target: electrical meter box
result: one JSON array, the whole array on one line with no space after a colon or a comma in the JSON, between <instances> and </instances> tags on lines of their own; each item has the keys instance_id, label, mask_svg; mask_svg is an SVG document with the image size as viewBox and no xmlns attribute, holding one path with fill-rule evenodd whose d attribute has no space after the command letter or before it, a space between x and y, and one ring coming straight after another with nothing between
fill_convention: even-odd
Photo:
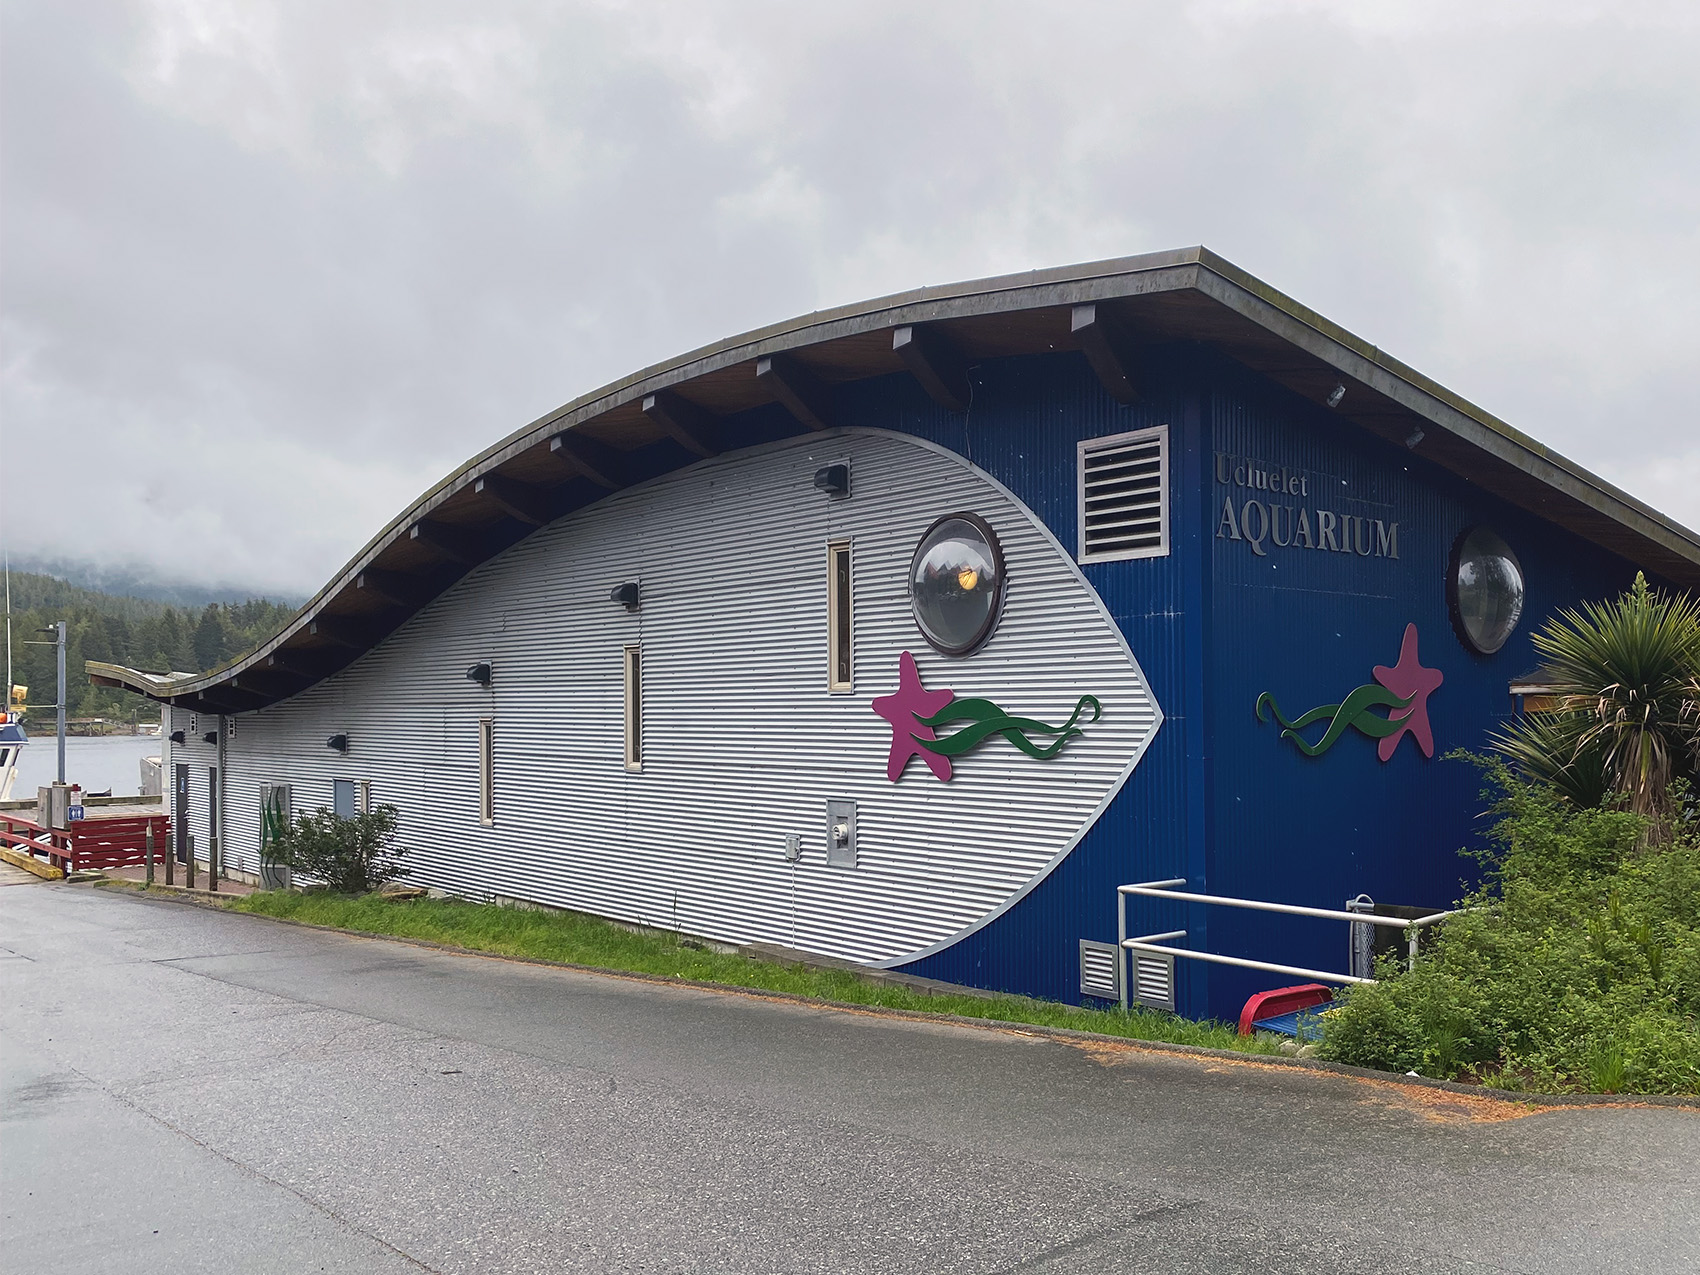
<instances>
[{"instance_id":1,"label":"electrical meter box","mask_svg":"<svg viewBox=\"0 0 1700 1275\"><path fill-rule=\"evenodd\" d=\"M857 863L856 820L856 802L848 799L829 799L827 803L827 862L829 866L855 867Z\"/></svg>"}]
</instances>

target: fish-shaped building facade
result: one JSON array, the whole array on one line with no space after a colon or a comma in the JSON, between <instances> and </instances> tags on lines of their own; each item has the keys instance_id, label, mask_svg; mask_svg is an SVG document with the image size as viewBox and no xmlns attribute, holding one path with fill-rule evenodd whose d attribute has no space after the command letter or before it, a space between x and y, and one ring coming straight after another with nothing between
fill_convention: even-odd
<instances>
[{"instance_id":1,"label":"fish-shaped building facade","mask_svg":"<svg viewBox=\"0 0 1700 1275\"><path fill-rule=\"evenodd\" d=\"M1186 891L1337 909L1356 896L1407 908L1444 908L1474 870L1458 851L1481 841L1479 774L1448 753L1479 750L1519 707L1513 686L1536 665L1529 634L1561 607L1621 592L1639 569L1660 586L1700 585L1700 538L1201 248L919 291L807 317L718 343L585 396L493 445L399 514L270 642L218 671L189 678L90 664L90 676L170 704L168 765L182 849L258 874L268 813L394 803L416 882L452 894L565 907L727 942L761 942L982 987L1071 1000L1095 990L1082 954L1117 938L1118 885L1184 879ZM1187 932L1178 945L1217 955L1336 970L1348 959L1340 924L1133 896L1125 902L1134 933ZM1250 993L1294 980L1268 972L1185 960L1143 998L1192 1015L1234 1016Z\"/></svg>"}]
</instances>

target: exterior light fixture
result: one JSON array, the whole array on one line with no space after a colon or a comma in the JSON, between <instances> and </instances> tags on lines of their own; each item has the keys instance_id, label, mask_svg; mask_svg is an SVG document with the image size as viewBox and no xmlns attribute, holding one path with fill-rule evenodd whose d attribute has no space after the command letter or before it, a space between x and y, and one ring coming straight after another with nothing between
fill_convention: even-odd
<instances>
[{"instance_id":1,"label":"exterior light fixture","mask_svg":"<svg viewBox=\"0 0 1700 1275\"><path fill-rule=\"evenodd\" d=\"M821 467L814 474L813 486L830 497L837 498L847 497L850 492L850 480L849 465L844 462Z\"/></svg>"},{"instance_id":2,"label":"exterior light fixture","mask_svg":"<svg viewBox=\"0 0 1700 1275\"><path fill-rule=\"evenodd\" d=\"M174 744L183 744L186 740L186 733L180 730L170 732L169 737L170 742Z\"/></svg>"},{"instance_id":3,"label":"exterior light fixture","mask_svg":"<svg viewBox=\"0 0 1700 1275\"><path fill-rule=\"evenodd\" d=\"M479 661L468 668L465 675L467 679L472 681L482 687L488 688L491 684L493 679L492 664L488 661Z\"/></svg>"},{"instance_id":4,"label":"exterior light fixture","mask_svg":"<svg viewBox=\"0 0 1700 1275\"><path fill-rule=\"evenodd\" d=\"M1413 450L1422 442L1425 437L1425 431L1419 426L1413 428L1404 441L1407 448Z\"/></svg>"},{"instance_id":5,"label":"exterior light fixture","mask_svg":"<svg viewBox=\"0 0 1700 1275\"><path fill-rule=\"evenodd\" d=\"M327 747L345 755L349 750L349 738L346 732L330 735L326 741Z\"/></svg>"},{"instance_id":6,"label":"exterior light fixture","mask_svg":"<svg viewBox=\"0 0 1700 1275\"><path fill-rule=\"evenodd\" d=\"M610 600L624 606L627 611L634 612L640 607L640 585L636 582L627 581L616 586L610 593Z\"/></svg>"},{"instance_id":7,"label":"exterior light fixture","mask_svg":"<svg viewBox=\"0 0 1700 1275\"><path fill-rule=\"evenodd\" d=\"M202 738L205 743L215 745L218 741L218 735L217 731L209 731L203 733Z\"/></svg>"},{"instance_id":8,"label":"exterior light fixture","mask_svg":"<svg viewBox=\"0 0 1700 1275\"><path fill-rule=\"evenodd\" d=\"M1346 388L1343 383L1335 386L1327 396L1326 403L1329 408L1336 408L1346 395Z\"/></svg>"}]
</instances>

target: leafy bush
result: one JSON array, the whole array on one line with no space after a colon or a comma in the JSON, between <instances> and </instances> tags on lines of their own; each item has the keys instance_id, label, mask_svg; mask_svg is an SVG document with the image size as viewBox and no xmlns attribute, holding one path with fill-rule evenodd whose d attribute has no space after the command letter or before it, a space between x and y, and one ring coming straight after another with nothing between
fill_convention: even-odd
<instances>
[{"instance_id":1,"label":"leafy bush","mask_svg":"<svg viewBox=\"0 0 1700 1275\"><path fill-rule=\"evenodd\" d=\"M1461 902L1470 911L1441 923L1414 972L1390 960L1378 970L1379 983L1351 989L1341 1007L1324 1015L1321 1056L1359 1065L1524 1088L1605 1092L1700 1092L1700 839L1693 824L1679 825L1656 847L1643 846L1644 818L1622 810L1578 808L1549 787L1524 783L1499 763L1486 763L1500 795L1485 887Z\"/></svg>"},{"instance_id":2,"label":"leafy bush","mask_svg":"<svg viewBox=\"0 0 1700 1275\"><path fill-rule=\"evenodd\" d=\"M270 860L324 882L331 891L344 894L367 894L387 882L410 874L402 862L406 851L394 842L398 815L397 807L386 804L344 820L323 806L312 814L302 813L272 844Z\"/></svg>"}]
</instances>

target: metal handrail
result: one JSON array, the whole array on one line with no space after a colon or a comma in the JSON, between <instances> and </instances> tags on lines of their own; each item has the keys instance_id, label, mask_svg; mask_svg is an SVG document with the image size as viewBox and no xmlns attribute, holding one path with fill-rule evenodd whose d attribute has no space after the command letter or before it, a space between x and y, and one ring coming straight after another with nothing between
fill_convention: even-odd
<instances>
[{"instance_id":1,"label":"metal handrail","mask_svg":"<svg viewBox=\"0 0 1700 1275\"><path fill-rule=\"evenodd\" d=\"M1163 887L1185 883L1185 878L1170 881L1141 883L1116 887L1119 895L1133 894L1179 900L1328 919L1334 919L1387 926L1401 929L1425 926L1455 914L1455 910L1437 912L1409 920L1391 917L1261 901L1174 891Z\"/></svg>"},{"instance_id":2,"label":"metal handrail","mask_svg":"<svg viewBox=\"0 0 1700 1275\"><path fill-rule=\"evenodd\" d=\"M1156 941L1187 937L1184 930L1129 938L1127 934L1126 901L1128 894L1215 905L1396 928L1410 932L1407 963L1414 969L1417 954L1418 930L1455 914L1459 910L1443 910L1410 920L1361 913L1179 891L1173 888L1187 884L1185 877L1117 886L1118 951L1144 951L1349 985L1374 984L1375 979L1159 945ZM1121 981L1121 1007L1129 1008L1128 980L1124 969Z\"/></svg>"},{"instance_id":3,"label":"metal handrail","mask_svg":"<svg viewBox=\"0 0 1700 1275\"><path fill-rule=\"evenodd\" d=\"M1121 945L1124 949L1177 955L1208 962L1280 973L1322 981L1330 981L1345 984L1373 984L1377 980L1274 963L1164 946L1147 941L1154 938L1185 937L1185 930L1164 935L1156 935L1124 940Z\"/></svg>"}]
</instances>

